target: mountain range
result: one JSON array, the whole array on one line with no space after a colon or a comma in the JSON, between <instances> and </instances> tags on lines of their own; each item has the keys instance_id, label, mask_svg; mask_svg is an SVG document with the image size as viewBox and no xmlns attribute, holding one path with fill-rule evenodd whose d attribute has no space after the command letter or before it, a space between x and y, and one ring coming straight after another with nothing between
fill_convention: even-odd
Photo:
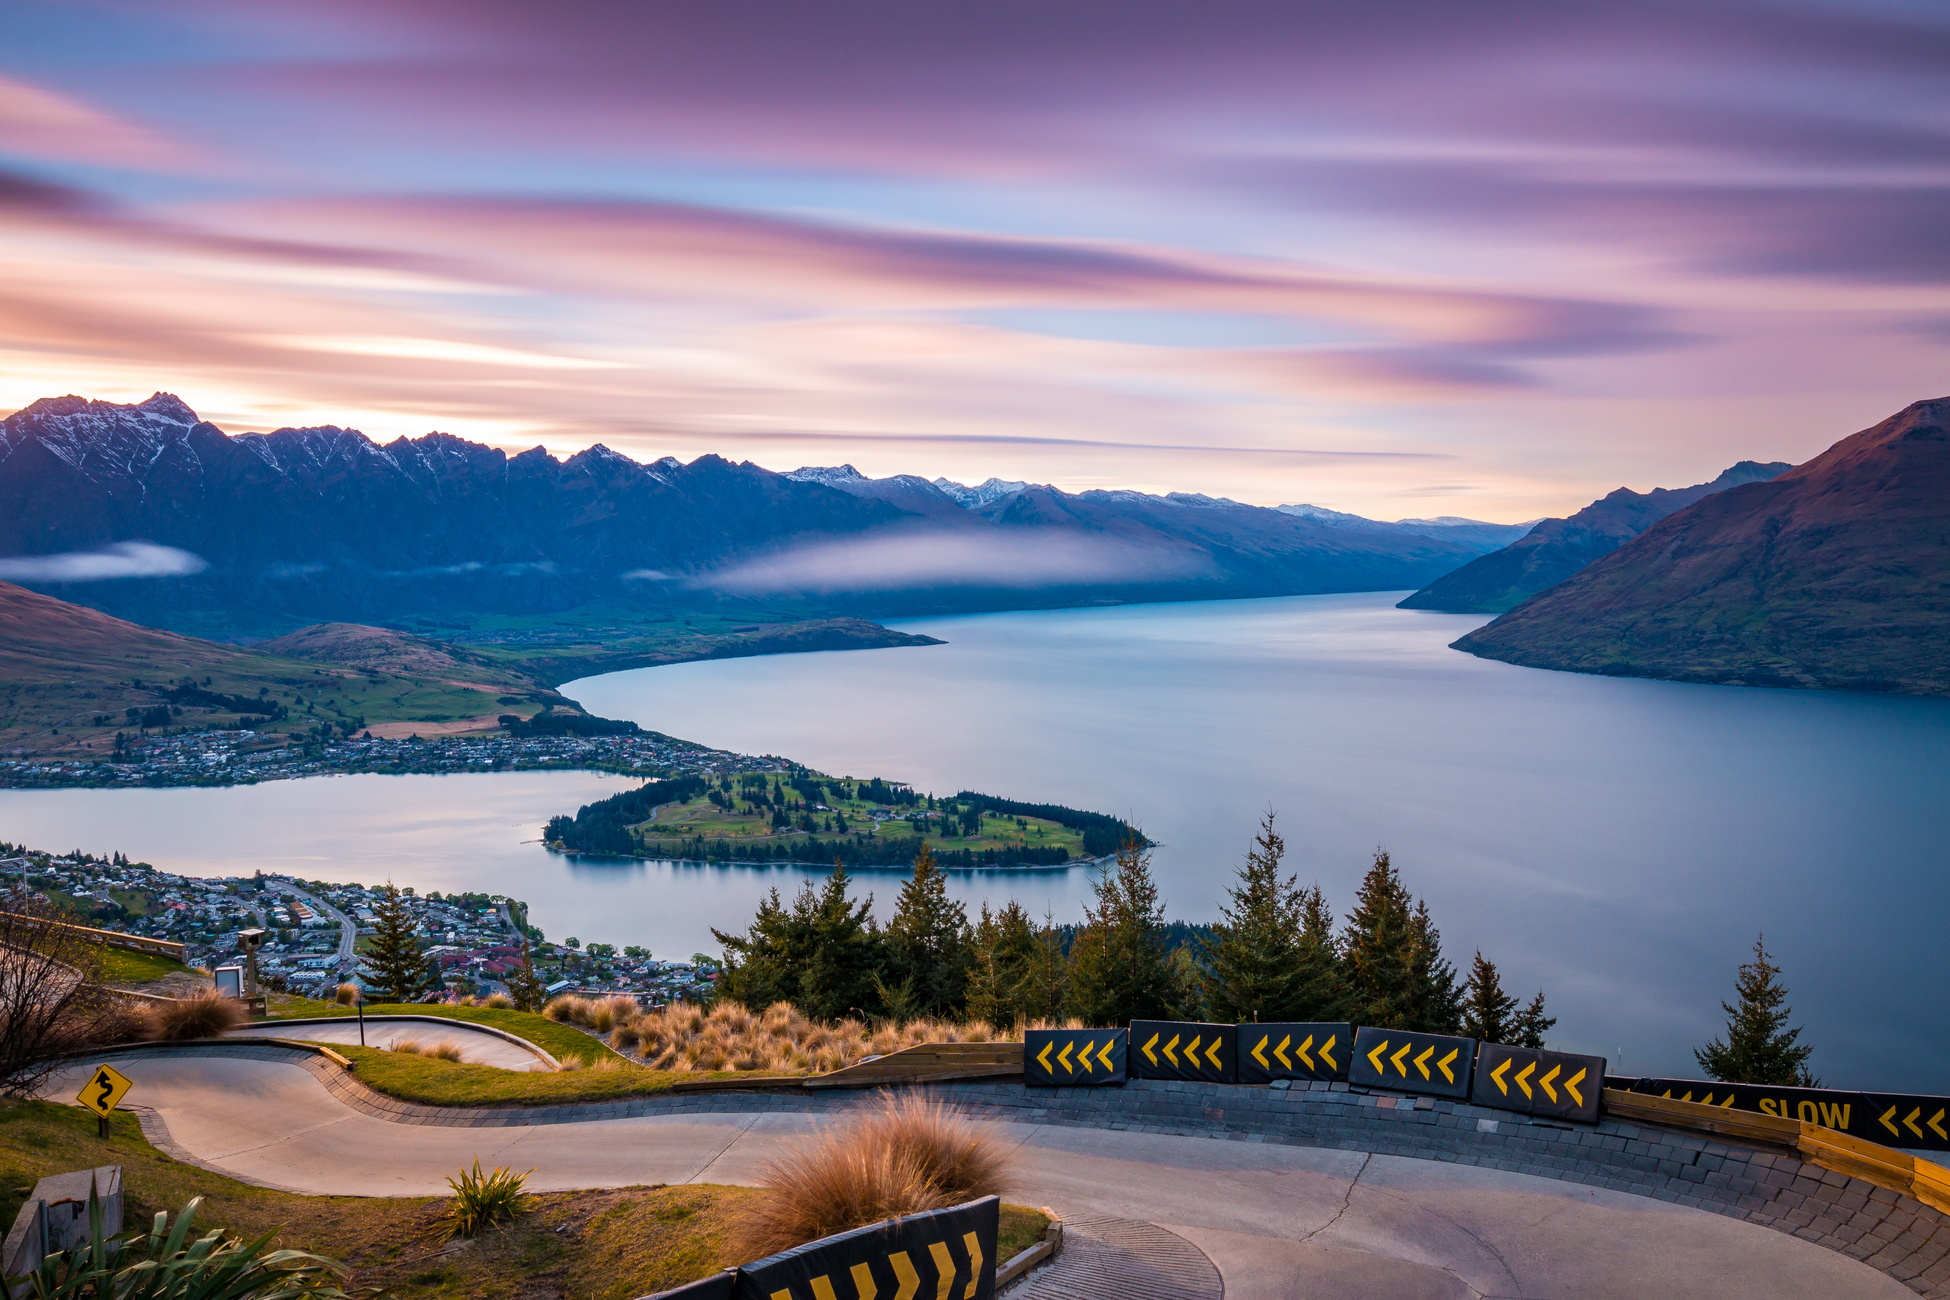
<instances>
[{"instance_id":1,"label":"mountain range","mask_svg":"<svg viewBox=\"0 0 1950 1300\"><path fill-rule=\"evenodd\" d=\"M1527 666L1700 682L1950 694L1950 397L1916 403L1780 476L1727 488L1671 513L1611 552L1453 644L1471 653Z\"/></svg>"},{"instance_id":2,"label":"mountain range","mask_svg":"<svg viewBox=\"0 0 1950 1300\"><path fill-rule=\"evenodd\" d=\"M1708 483L1675 490L1656 488L1644 494L1622 487L1566 518L1543 519L1505 547L1465 564L1399 602L1398 607L1461 613L1503 613L1543 590L1556 585L1638 535L1659 520L1710 495L1741 484L1771 479L1792 468L1788 463L1741 461Z\"/></svg>"},{"instance_id":3,"label":"mountain range","mask_svg":"<svg viewBox=\"0 0 1950 1300\"><path fill-rule=\"evenodd\" d=\"M891 614L1418 587L1498 544L1462 528L1341 525L1299 514L1195 495L1061 490L993 479L977 488L904 476L870 480L847 467L778 473L711 455L643 464L599 445L562 460L537 447L515 455L439 432L378 444L358 431L330 426L228 435L168 393L131 406L67 397L38 400L0 425L0 577L151 625L251 640L319 622L379 623L452 611L526 616L609 602L640 610L713 609L765 614Z\"/></svg>"}]
</instances>

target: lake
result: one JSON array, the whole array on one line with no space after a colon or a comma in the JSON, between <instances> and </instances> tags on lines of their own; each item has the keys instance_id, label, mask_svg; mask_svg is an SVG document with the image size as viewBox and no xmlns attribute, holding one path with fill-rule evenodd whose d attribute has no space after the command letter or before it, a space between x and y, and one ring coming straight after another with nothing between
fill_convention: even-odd
<instances>
[{"instance_id":1,"label":"lake","mask_svg":"<svg viewBox=\"0 0 1950 1300\"><path fill-rule=\"evenodd\" d=\"M1172 918L1212 920L1264 809L1277 809L1291 868L1345 914L1376 846L1386 846L1412 891L1427 900L1458 967L1480 946L1516 994L1547 990L1555 1046L1607 1055L1615 1072L1695 1074L1688 1048L1720 1031L1736 968L1764 929L1827 1084L1950 1091L1950 1060L1934 1050L1950 1023L1932 976L1950 893L1943 810L1950 805L1950 702L1867 695L1708 687L1542 672L1479 660L1445 647L1483 619L1395 610L1390 595L1364 594L899 620L889 625L944 638L945 646L714 661L603 675L562 688L593 711L731 750L784 754L833 774L903 779L936 794L967 789L1128 815L1159 842L1153 862ZM533 844L542 820L630 783L593 774L533 773L431 777L336 777L218 790L0 791L0 837L56 848L119 849L167 868L205 874L265 871L502 892L527 900L549 936L644 943L665 957L709 947L708 927L742 928L765 888L796 889L797 869L571 861ZM1085 870L961 874L954 888L968 902L1019 896L1035 913L1076 920L1089 889ZM861 873L886 908L899 876Z\"/></svg>"}]
</instances>

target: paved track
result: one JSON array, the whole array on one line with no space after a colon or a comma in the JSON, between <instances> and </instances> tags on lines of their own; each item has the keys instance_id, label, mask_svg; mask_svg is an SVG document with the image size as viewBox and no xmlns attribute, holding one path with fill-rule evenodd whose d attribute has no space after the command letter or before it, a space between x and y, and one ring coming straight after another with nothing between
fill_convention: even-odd
<instances>
[{"instance_id":1,"label":"paved track","mask_svg":"<svg viewBox=\"0 0 1950 1300\"><path fill-rule=\"evenodd\" d=\"M461 1049L463 1061L517 1071L543 1071L550 1068L531 1051L498 1035L483 1032L461 1021L430 1022L425 1020L400 1022L398 1017L368 1017L363 1032L366 1046L389 1048L406 1041L427 1045L452 1042ZM355 1045L361 1043L361 1029L356 1019L345 1018L326 1023L291 1024L274 1021L260 1022L230 1031L230 1037L282 1038L341 1045Z\"/></svg>"},{"instance_id":2,"label":"paved track","mask_svg":"<svg viewBox=\"0 0 1950 1300\"><path fill-rule=\"evenodd\" d=\"M1133 1220L1159 1225L1196 1246L1215 1263L1233 1300L1329 1296L1363 1300L1469 1297L1906 1297L1913 1293L1884 1273L1814 1244L1754 1224L1630 1194L1499 1170L1356 1152L1021 1122L994 1122L991 1126L1016 1149L1018 1176L1011 1198L1052 1206L1067 1217ZM116 1063L136 1081L131 1103L151 1108L178 1153L200 1164L266 1184L309 1193L391 1195L443 1193L447 1175L473 1160L536 1170L530 1185L539 1190L685 1182L750 1183L782 1144L831 1122L830 1116L800 1112L684 1114L506 1128L441 1127L393 1123L346 1106L303 1068L265 1060L128 1056ZM46 1094L66 1098L80 1085L81 1066L53 1080Z\"/></svg>"}]
</instances>

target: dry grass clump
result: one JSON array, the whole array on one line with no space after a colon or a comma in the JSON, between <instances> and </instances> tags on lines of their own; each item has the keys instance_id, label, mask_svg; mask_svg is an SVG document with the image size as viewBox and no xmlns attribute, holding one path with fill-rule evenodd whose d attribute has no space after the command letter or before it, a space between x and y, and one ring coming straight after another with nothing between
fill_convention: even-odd
<instances>
[{"instance_id":1,"label":"dry grass clump","mask_svg":"<svg viewBox=\"0 0 1950 1300\"><path fill-rule=\"evenodd\" d=\"M397 1039L387 1050L399 1054L416 1054L430 1058L461 1063L464 1059L461 1047L456 1041L449 1039L426 1045L414 1037Z\"/></svg>"},{"instance_id":2,"label":"dry grass clump","mask_svg":"<svg viewBox=\"0 0 1950 1300\"><path fill-rule=\"evenodd\" d=\"M768 1165L759 1178L765 1192L738 1222L733 1232L739 1249L748 1257L763 1257L826 1236L901 1215L942 1208L1006 1190L1009 1174L1007 1150L1001 1142L977 1129L962 1113L939 1101L912 1094L885 1100L844 1127L806 1141Z\"/></svg>"},{"instance_id":3,"label":"dry grass clump","mask_svg":"<svg viewBox=\"0 0 1950 1300\"><path fill-rule=\"evenodd\" d=\"M209 990L191 997L150 1004L146 1012L149 1039L159 1041L176 1041L218 1037L248 1019L248 1012L242 1003Z\"/></svg>"},{"instance_id":4,"label":"dry grass clump","mask_svg":"<svg viewBox=\"0 0 1950 1300\"><path fill-rule=\"evenodd\" d=\"M506 993L496 992L478 1000L477 1005L487 1008L498 1009L514 1009L515 1005L513 998Z\"/></svg>"},{"instance_id":5,"label":"dry grass clump","mask_svg":"<svg viewBox=\"0 0 1950 1300\"><path fill-rule=\"evenodd\" d=\"M336 987L334 1000L337 1005L356 1006L359 998L360 988L358 984L348 981L340 984Z\"/></svg>"}]
</instances>

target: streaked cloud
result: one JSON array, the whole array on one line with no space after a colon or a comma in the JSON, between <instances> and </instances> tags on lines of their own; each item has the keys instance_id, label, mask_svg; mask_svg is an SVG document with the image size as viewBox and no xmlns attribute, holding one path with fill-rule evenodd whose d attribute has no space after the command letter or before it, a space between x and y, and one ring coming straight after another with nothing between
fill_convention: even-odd
<instances>
[{"instance_id":1,"label":"streaked cloud","mask_svg":"<svg viewBox=\"0 0 1950 1300\"><path fill-rule=\"evenodd\" d=\"M1198 578L1214 572L1208 558L1187 550L1141 545L1072 530L1043 528L1016 533L977 531L909 537L879 537L805 547L746 561L728 569L696 577L690 586L745 595L819 594L964 587L1026 589L1138 580L1160 582Z\"/></svg>"},{"instance_id":2,"label":"streaked cloud","mask_svg":"<svg viewBox=\"0 0 1950 1300\"><path fill-rule=\"evenodd\" d=\"M200 573L209 565L198 555L176 548L144 542L121 542L90 552L72 552L35 556L0 557L0 580L47 583L80 583L122 579L182 576Z\"/></svg>"}]
</instances>

